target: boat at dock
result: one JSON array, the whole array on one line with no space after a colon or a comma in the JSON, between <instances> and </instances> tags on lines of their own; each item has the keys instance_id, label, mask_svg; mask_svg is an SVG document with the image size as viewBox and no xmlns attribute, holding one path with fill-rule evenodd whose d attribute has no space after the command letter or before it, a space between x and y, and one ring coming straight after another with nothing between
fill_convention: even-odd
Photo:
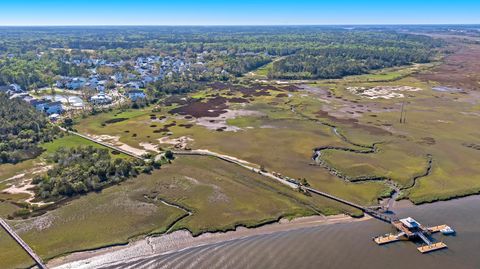
<instances>
[{"instance_id":1,"label":"boat at dock","mask_svg":"<svg viewBox=\"0 0 480 269\"><path fill-rule=\"evenodd\" d=\"M445 226L445 228L441 229L440 232L445 235L451 235L456 233L454 229L453 229L449 226Z\"/></svg>"}]
</instances>

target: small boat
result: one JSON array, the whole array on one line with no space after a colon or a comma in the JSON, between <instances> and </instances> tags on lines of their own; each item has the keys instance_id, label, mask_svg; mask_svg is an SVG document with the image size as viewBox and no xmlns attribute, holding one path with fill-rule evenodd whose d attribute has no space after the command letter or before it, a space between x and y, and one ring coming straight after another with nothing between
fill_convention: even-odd
<instances>
[{"instance_id":1,"label":"small boat","mask_svg":"<svg viewBox=\"0 0 480 269\"><path fill-rule=\"evenodd\" d=\"M448 226L445 226L444 228L440 230L441 233L445 235L448 235L455 234L455 230Z\"/></svg>"}]
</instances>

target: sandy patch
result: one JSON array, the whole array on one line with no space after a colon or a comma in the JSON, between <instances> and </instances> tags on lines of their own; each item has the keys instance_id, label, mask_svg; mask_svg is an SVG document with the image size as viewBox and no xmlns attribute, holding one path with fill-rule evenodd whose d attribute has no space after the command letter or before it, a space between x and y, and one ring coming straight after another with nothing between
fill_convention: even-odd
<instances>
[{"instance_id":1,"label":"sandy patch","mask_svg":"<svg viewBox=\"0 0 480 269\"><path fill-rule=\"evenodd\" d=\"M354 219L345 215L338 215L329 217L321 216L314 216L295 219L291 221L287 220L282 220L278 223L267 225L254 229L250 229L239 227L234 231L223 233L205 233L197 237L193 237L189 232L183 230L164 235L157 237L149 237L129 244L125 246L113 247L90 251L75 253L62 257L51 260L48 265L51 268L60 268L64 269L77 268L81 269L96 268L108 265L112 266L127 260L134 260L147 257L153 255L164 254L198 246L233 240L261 234L267 234L315 226L360 221L370 219L367 217L359 219Z\"/></svg>"},{"instance_id":2,"label":"sandy patch","mask_svg":"<svg viewBox=\"0 0 480 269\"><path fill-rule=\"evenodd\" d=\"M190 182L195 185L199 185L201 183L196 179L188 176L184 176L184 178L188 180Z\"/></svg>"},{"instance_id":3,"label":"sandy patch","mask_svg":"<svg viewBox=\"0 0 480 269\"><path fill-rule=\"evenodd\" d=\"M48 170L52 168L52 165L47 165L41 161L37 166L23 173L14 176L4 180L0 181L0 183L7 182L8 188L2 190L1 193L14 194L26 194L30 196L28 199L24 200L28 204L41 206L46 205L52 203L36 202L32 202L35 198L35 193L31 189L36 186L32 184L32 176L38 174L47 172Z\"/></svg>"},{"instance_id":4,"label":"sandy patch","mask_svg":"<svg viewBox=\"0 0 480 269\"><path fill-rule=\"evenodd\" d=\"M159 143L162 144L173 145L175 149L189 149L188 143L193 141L193 139L189 137L185 136L184 136L176 138L171 138L167 136L158 139Z\"/></svg>"},{"instance_id":5,"label":"sandy patch","mask_svg":"<svg viewBox=\"0 0 480 269\"><path fill-rule=\"evenodd\" d=\"M23 176L24 178L26 174L25 173L21 173L21 174L16 175L6 179L0 181L0 183L11 181L12 181L23 178Z\"/></svg>"},{"instance_id":6,"label":"sandy patch","mask_svg":"<svg viewBox=\"0 0 480 269\"><path fill-rule=\"evenodd\" d=\"M117 147L121 149L132 153L138 156L141 156L147 153L147 152L148 151L144 150L129 146L129 145L122 143L120 144L122 145L116 145Z\"/></svg>"},{"instance_id":7,"label":"sandy patch","mask_svg":"<svg viewBox=\"0 0 480 269\"><path fill-rule=\"evenodd\" d=\"M461 114L475 116L479 116L480 118L480 113L478 112L460 112Z\"/></svg>"},{"instance_id":8,"label":"sandy patch","mask_svg":"<svg viewBox=\"0 0 480 269\"><path fill-rule=\"evenodd\" d=\"M400 92L412 92L421 91L422 89L414 87L408 86L376 86L371 88L363 87L347 87L347 90L354 94L371 99L376 99L381 98L383 99L402 98L406 95Z\"/></svg>"},{"instance_id":9,"label":"sandy patch","mask_svg":"<svg viewBox=\"0 0 480 269\"><path fill-rule=\"evenodd\" d=\"M13 184L11 185L7 188L2 191L2 193L13 194L26 194L30 196L29 198L24 201L28 203L34 205L41 206L51 204L51 202L47 203L43 202L32 202L35 198L35 194L33 190L32 190L35 186L36 185L32 184L32 180L31 178L29 179L24 179L21 183L17 184Z\"/></svg>"},{"instance_id":10,"label":"sandy patch","mask_svg":"<svg viewBox=\"0 0 480 269\"><path fill-rule=\"evenodd\" d=\"M36 186L31 183L31 179L25 179L19 184L13 184L8 187L8 188L3 190L4 193L13 194L25 194L34 195L34 192L30 190L32 188Z\"/></svg>"},{"instance_id":11,"label":"sandy patch","mask_svg":"<svg viewBox=\"0 0 480 269\"><path fill-rule=\"evenodd\" d=\"M147 153L147 150L136 148L119 141L119 136L103 135L94 135L88 134L88 136L92 138L101 142L106 143L119 148L125 151L127 151L136 155L140 156Z\"/></svg>"},{"instance_id":12,"label":"sandy patch","mask_svg":"<svg viewBox=\"0 0 480 269\"><path fill-rule=\"evenodd\" d=\"M246 116L262 116L263 113L256 111L239 109L241 110L233 110L227 109L226 112L222 114L217 117L205 117L197 118L195 122L199 125L203 126L211 130L217 130L221 129L224 131L238 131L242 129L238 127L232 126L227 124L227 120L232 119L239 117Z\"/></svg>"},{"instance_id":13,"label":"sandy patch","mask_svg":"<svg viewBox=\"0 0 480 269\"><path fill-rule=\"evenodd\" d=\"M386 109L394 109L392 108L386 108L377 103L372 102L366 103L360 103L341 97L340 98L336 96L329 90L323 87L307 85L301 85L302 91L305 91L309 94L306 94L305 98L314 98L319 101L323 103L322 108L323 111L336 118L345 119L358 118L363 116L363 113L373 113L386 112Z\"/></svg>"},{"instance_id":14,"label":"sandy patch","mask_svg":"<svg viewBox=\"0 0 480 269\"><path fill-rule=\"evenodd\" d=\"M52 167L51 165L47 165L43 162L39 162L34 164L34 167L22 172L23 173L18 174L6 179L0 180L0 184L1 183L12 181L17 181L24 178L28 176L37 175L35 174L43 173L47 171Z\"/></svg>"},{"instance_id":15,"label":"sandy patch","mask_svg":"<svg viewBox=\"0 0 480 269\"><path fill-rule=\"evenodd\" d=\"M141 142L143 143L139 143L139 145L143 147L144 149L148 151L152 151L158 153L160 152L157 147L158 146L151 143Z\"/></svg>"}]
</instances>

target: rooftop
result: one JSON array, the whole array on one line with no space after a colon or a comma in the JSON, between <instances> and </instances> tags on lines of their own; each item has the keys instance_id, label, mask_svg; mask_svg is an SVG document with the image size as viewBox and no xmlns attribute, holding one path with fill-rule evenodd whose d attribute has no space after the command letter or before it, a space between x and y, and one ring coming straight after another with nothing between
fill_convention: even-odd
<instances>
[{"instance_id":1,"label":"rooftop","mask_svg":"<svg viewBox=\"0 0 480 269\"><path fill-rule=\"evenodd\" d=\"M406 217L408 218L400 219L400 222L405 226L410 229L417 228L421 225L414 219L410 217Z\"/></svg>"}]
</instances>

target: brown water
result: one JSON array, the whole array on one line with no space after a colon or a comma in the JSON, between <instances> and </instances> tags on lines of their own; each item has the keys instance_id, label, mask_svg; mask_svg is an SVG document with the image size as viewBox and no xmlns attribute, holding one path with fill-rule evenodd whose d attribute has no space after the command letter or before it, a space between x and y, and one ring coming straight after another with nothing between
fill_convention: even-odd
<instances>
[{"instance_id":1,"label":"brown water","mask_svg":"<svg viewBox=\"0 0 480 269\"><path fill-rule=\"evenodd\" d=\"M448 224L457 231L456 236L446 236L439 234L433 235L434 239L444 241L450 248L427 254L421 254L417 251L415 243L407 241L393 243L389 245L379 246L372 241L372 237L394 231L389 224L375 220L319 226L256 236L192 248L172 253L127 262L123 264L105 268L263 268L324 268L386 268L390 269L405 268L439 269L444 268L480 268L480 195L446 202L442 202L414 207L397 205L395 210L399 217L412 216L424 225L432 226L439 224Z\"/></svg>"}]
</instances>

